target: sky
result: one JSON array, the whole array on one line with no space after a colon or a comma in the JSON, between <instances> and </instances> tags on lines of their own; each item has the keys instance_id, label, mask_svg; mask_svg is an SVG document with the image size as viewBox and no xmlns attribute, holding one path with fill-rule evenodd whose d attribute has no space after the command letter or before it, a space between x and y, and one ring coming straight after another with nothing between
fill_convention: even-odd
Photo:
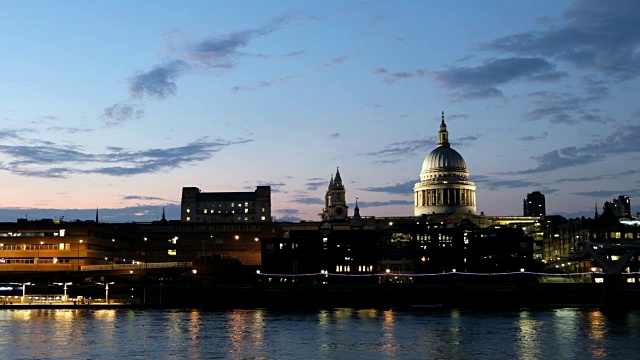
<instances>
[{"instance_id":1,"label":"sky","mask_svg":"<svg viewBox=\"0 0 640 360\"><path fill-rule=\"evenodd\" d=\"M477 211L490 215L522 215L522 203L528 192L541 191L546 197L547 213L569 217L592 216L596 207L621 195L631 196L632 213L639 211L640 103L640 1L510 1L254 1L5 1L0 2L0 178L0 221L47 218L93 220L97 209L103 222L142 222L160 219L164 207L168 219L178 219L182 186L196 186L205 192L254 191L259 184L272 186L272 213L277 221L319 220L329 179L339 166L351 212L357 197L362 216L413 216L413 190L426 155L435 148L442 110L445 114L451 144L465 159L471 180L477 184Z\"/></svg>"}]
</instances>

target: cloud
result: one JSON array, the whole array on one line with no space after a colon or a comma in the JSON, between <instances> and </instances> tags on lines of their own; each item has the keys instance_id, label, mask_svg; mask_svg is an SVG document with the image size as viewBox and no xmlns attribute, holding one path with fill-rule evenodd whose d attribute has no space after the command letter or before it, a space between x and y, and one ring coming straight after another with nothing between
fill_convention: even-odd
<instances>
[{"instance_id":1,"label":"cloud","mask_svg":"<svg viewBox=\"0 0 640 360\"><path fill-rule=\"evenodd\" d=\"M323 186L328 186L328 181L327 179L317 178L311 178L313 179L308 179L306 184L305 184L307 191L313 191L318 189Z\"/></svg>"},{"instance_id":2,"label":"cloud","mask_svg":"<svg viewBox=\"0 0 640 360\"><path fill-rule=\"evenodd\" d=\"M300 210L291 208L287 208L289 209L279 209L275 211L275 212L288 215L295 215L300 213Z\"/></svg>"},{"instance_id":3,"label":"cloud","mask_svg":"<svg viewBox=\"0 0 640 360\"><path fill-rule=\"evenodd\" d=\"M138 99L164 100L171 97L176 96L178 89L177 80L187 74L209 74L211 69L232 69L237 59L243 56L261 56L241 52L241 48L246 48L256 38L267 35L279 29L293 19L288 17L280 17L259 28L238 31L206 38L193 42L170 43L171 52L168 60L145 71L138 71L128 78L129 92L131 98ZM129 105L117 104L105 109L103 116L108 125L114 125L126 120L137 119L144 115ZM244 90L249 91L261 89L272 85L272 82L263 82L255 88L246 88L238 87L237 91ZM301 51L294 51L283 56L292 57L305 54Z\"/></svg>"},{"instance_id":4,"label":"cloud","mask_svg":"<svg viewBox=\"0 0 640 360\"><path fill-rule=\"evenodd\" d=\"M423 76L427 73L423 70L417 70L413 72L392 72L385 68L379 68L375 70L374 69L373 74L382 76L382 82L388 85L392 85L398 80L410 79L410 78Z\"/></svg>"},{"instance_id":5,"label":"cloud","mask_svg":"<svg viewBox=\"0 0 640 360\"><path fill-rule=\"evenodd\" d=\"M379 157L380 159L375 161L376 164L383 164L396 162L404 158L415 156L426 153L432 150L436 145L435 136L428 139L424 139L410 140L392 143L386 146L381 150L364 153L359 155L374 157ZM463 147L468 146L480 138L477 134L459 138L451 145L457 147Z\"/></svg>"},{"instance_id":6,"label":"cloud","mask_svg":"<svg viewBox=\"0 0 640 360\"><path fill-rule=\"evenodd\" d=\"M141 119L144 115L144 111L141 107L141 105L137 105L128 103L117 103L113 105L105 108L101 118L107 126L114 126L126 121Z\"/></svg>"},{"instance_id":7,"label":"cloud","mask_svg":"<svg viewBox=\"0 0 640 360\"><path fill-rule=\"evenodd\" d=\"M324 205L325 203L326 202L322 199L317 197L304 197L300 196L292 199L291 200L293 203L309 205Z\"/></svg>"},{"instance_id":8,"label":"cloud","mask_svg":"<svg viewBox=\"0 0 640 360\"><path fill-rule=\"evenodd\" d=\"M237 94L239 92L251 92L256 91L263 90L274 85L275 84L285 82L292 79L297 78L303 75L290 75L292 76L287 76L275 79L268 81L260 81L257 85L251 86L233 86L230 90L233 94Z\"/></svg>"},{"instance_id":9,"label":"cloud","mask_svg":"<svg viewBox=\"0 0 640 360\"><path fill-rule=\"evenodd\" d=\"M540 91L531 94L533 109L525 113L525 119L530 121L541 120L547 120L551 123L573 125L588 122L604 123L610 121L609 117L599 109L593 107L593 103L599 99L591 97L582 97L567 93L559 93L551 91Z\"/></svg>"},{"instance_id":10,"label":"cloud","mask_svg":"<svg viewBox=\"0 0 640 360\"><path fill-rule=\"evenodd\" d=\"M170 201L162 198L146 196L144 196L132 195L122 196L123 201L124 200L131 200L150 201Z\"/></svg>"},{"instance_id":11,"label":"cloud","mask_svg":"<svg viewBox=\"0 0 640 360\"><path fill-rule=\"evenodd\" d=\"M53 131L58 132L77 133L85 133L94 131L94 129L81 128L65 127L48 127L46 131L55 132Z\"/></svg>"},{"instance_id":12,"label":"cloud","mask_svg":"<svg viewBox=\"0 0 640 360\"><path fill-rule=\"evenodd\" d=\"M340 137L341 134L339 133L331 133L333 134L329 134L330 139L331 138L335 138L333 139Z\"/></svg>"},{"instance_id":13,"label":"cloud","mask_svg":"<svg viewBox=\"0 0 640 360\"><path fill-rule=\"evenodd\" d=\"M139 99L145 97L157 100L162 100L175 95L177 91L176 79L183 74L190 68L188 64L181 60L176 60L160 65L154 66L151 70L144 72L139 72L135 74L128 79L129 85L129 90L131 97Z\"/></svg>"},{"instance_id":14,"label":"cloud","mask_svg":"<svg viewBox=\"0 0 640 360\"><path fill-rule=\"evenodd\" d=\"M621 128L614 132L600 138L596 141L582 146L574 146L553 150L534 158L537 162L537 166L533 168L511 173L524 174L531 174L551 171L575 166L588 164L603 160L610 156L623 156L623 154L637 153L640 152L640 125L630 125Z\"/></svg>"},{"instance_id":15,"label":"cloud","mask_svg":"<svg viewBox=\"0 0 640 360\"><path fill-rule=\"evenodd\" d=\"M427 139L418 139L416 140L410 140L392 143L386 146L381 150L365 153L361 155L369 156L387 158L396 158L419 153L424 153L427 149L435 147L436 143L435 140Z\"/></svg>"},{"instance_id":16,"label":"cloud","mask_svg":"<svg viewBox=\"0 0 640 360\"><path fill-rule=\"evenodd\" d=\"M359 202L359 204L358 204L361 209L364 208L382 207L385 206L406 205L412 205L414 204L413 200L392 200L388 201L383 201L363 202Z\"/></svg>"},{"instance_id":17,"label":"cloud","mask_svg":"<svg viewBox=\"0 0 640 360\"><path fill-rule=\"evenodd\" d=\"M237 58L249 55L240 51L242 48L246 48L251 42L257 38L268 35L278 30L295 19L284 16L276 19L263 26L257 28L238 31L216 36L206 38L194 43L186 45L182 47L183 54L186 59L198 65L207 69L216 68L231 68ZM287 55L291 56L300 56L302 52L297 51Z\"/></svg>"},{"instance_id":18,"label":"cloud","mask_svg":"<svg viewBox=\"0 0 640 360\"><path fill-rule=\"evenodd\" d=\"M570 194L589 197L594 198L612 198L616 197L620 195L626 195L631 197L635 197L640 196L640 190L636 189L632 190L627 190L623 191L615 190L599 190L584 192L575 192Z\"/></svg>"},{"instance_id":19,"label":"cloud","mask_svg":"<svg viewBox=\"0 0 640 360\"><path fill-rule=\"evenodd\" d=\"M548 134L548 132L544 132L541 134L536 136L532 135L531 135L520 137L517 139L524 141L530 141L539 140L547 138Z\"/></svg>"},{"instance_id":20,"label":"cloud","mask_svg":"<svg viewBox=\"0 0 640 360\"><path fill-rule=\"evenodd\" d=\"M403 183L399 183L390 186L376 187L363 188L362 190L373 192L378 192L392 194L412 194L414 189L414 185L420 180L410 180Z\"/></svg>"},{"instance_id":21,"label":"cloud","mask_svg":"<svg viewBox=\"0 0 640 360\"><path fill-rule=\"evenodd\" d=\"M343 56L332 59L329 63L325 63L323 66L327 67L331 67L343 64L348 60L348 57L344 56Z\"/></svg>"},{"instance_id":22,"label":"cloud","mask_svg":"<svg viewBox=\"0 0 640 360\"><path fill-rule=\"evenodd\" d=\"M507 189L522 188L530 188L539 187L541 184L538 182L528 180L518 179L494 179L489 177L483 176L475 176L472 180L478 184L482 184L482 189L493 190Z\"/></svg>"},{"instance_id":23,"label":"cloud","mask_svg":"<svg viewBox=\"0 0 640 360\"><path fill-rule=\"evenodd\" d=\"M555 65L541 58L507 58L505 59L494 59L486 60L482 65L474 67L453 67L447 70L434 72L434 79L443 87L461 91L459 98L479 98L500 97L504 95L496 86L519 80L531 80L544 82L555 81L567 75L562 72L556 71Z\"/></svg>"},{"instance_id":24,"label":"cloud","mask_svg":"<svg viewBox=\"0 0 640 360\"><path fill-rule=\"evenodd\" d=\"M20 145L16 146L8 145L0 145L0 152L11 160L0 165L0 169L19 175L35 177L56 178L64 178L72 174L103 174L115 176L128 176L146 173L153 173L170 170L194 162L203 161L210 158L217 152L229 146L246 143L251 140L226 141L222 140L211 141L203 138L182 146L167 148L158 148L139 150L131 150L115 147L109 147L105 153L88 153L78 146L70 145Z\"/></svg>"},{"instance_id":25,"label":"cloud","mask_svg":"<svg viewBox=\"0 0 640 360\"><path fill-rule=\"evenodd\" d=\"M615 2L615 6L608 0L583 0L572 2L568 10L562 15L560 23L543 31L532 31L509 35L493 40L484 47L488 49L501 51L523 56L542 56L567 62L579 68L593 70L602 74L614 76L620 79L629 79L637 77L640 72L640 53L637 48L640 44L640 8L636 0L623 0Z\"/></svg>"}]
</instances>

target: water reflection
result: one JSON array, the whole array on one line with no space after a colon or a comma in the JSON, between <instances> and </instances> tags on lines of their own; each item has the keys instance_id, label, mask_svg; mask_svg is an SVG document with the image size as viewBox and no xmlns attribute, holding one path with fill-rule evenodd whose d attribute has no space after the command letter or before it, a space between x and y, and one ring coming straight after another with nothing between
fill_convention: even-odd
<instances>
[{"instance_id":1,"label":"water reflection","mask_svg":"<svg viewBox=\"0 0 640 360\"><path fill-rule=\"evenodd\" d=\"M519 334L518 337L519 341L517 346L521 358L530 359L535 359L540 358L540 348L545 345L539 342L540 330L540 322L532 318L532 314L528 311L523 311L519 314L519 318L517 322Z\"/></svg>"},{"instance_id":2,"label":"water reflection","mask_svg":"<svg viewBox=\"0 0 640 360\"><path fill-rule=\"evenodd\" d=\"M29 310L0 310L0 354L11 354L13 358L155 358L159 359L182 358L194 359L213 358L244 359L416 359L430 358L451 359L518 358L523 359L566 358L636 358L640 348L640 313L633 313L625 318L610 318L595 310L562 309L550 311L527 311L496 313L468 312L462 311L413 313L394 310L364 309L329 309L305 312L284 312L261 310L204 311L198 310L177 311L141 310Z\"/></svg>"},{"instance_id":3,"label":"water reflection","mask_svg":"<svg viewBox=\"0 0 640 360\"><path fill-rule=\"evenodd\" d=\"M395 328L394 314L392 310L388 310L383 312L383 341L382 350L385 355L389 357L395 357L397 348L397 344L395 340L394 332Z\"/></svg>"}]
</instances>

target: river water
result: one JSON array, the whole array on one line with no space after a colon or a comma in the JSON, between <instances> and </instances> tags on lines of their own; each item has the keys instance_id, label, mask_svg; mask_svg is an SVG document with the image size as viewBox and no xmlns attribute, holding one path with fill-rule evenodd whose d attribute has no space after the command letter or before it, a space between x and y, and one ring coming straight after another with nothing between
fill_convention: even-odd
<instances>
[{"instance_id":1,"label":"river water","mask_svg":"<svg viewBox=\"0 0 640 360\"><path fill-rule=\"evenodd\" d=\"M216 311L188 310L107 310L73 309L69 310L27 309L0 310L0 357L6 359L46 359L53 358L76 359L318 359L593 359L607 358L632 359L640 357L640 311L619 317L608 317L597 310L565 309L534 311L483 312L458 310L414 312L389 310L344 308L336 309L300 311L265 310L261 309Z\"/></svg>"}]
</instances>

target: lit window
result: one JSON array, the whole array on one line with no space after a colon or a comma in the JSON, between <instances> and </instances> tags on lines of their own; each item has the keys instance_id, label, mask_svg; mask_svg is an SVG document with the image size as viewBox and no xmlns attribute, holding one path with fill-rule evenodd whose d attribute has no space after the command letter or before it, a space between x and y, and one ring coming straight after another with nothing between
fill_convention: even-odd
<instances>
[{"instance_id":1,"label":"lit window","mask_svg":"<svg viewBox=\"0 0 640 360\"><path fill-rule=\"evenodd\" d=\"M627 283L635 283L636 281L636 279L634 278L627 278L626 281L627 279Z\"/></svg>"},{"instance_id":2,"label":"lit window","mask_svg":"<svg viewBox=\"0 0 640 360\"><path fill-rule=\"evenodd\" d=\"M191 221L191 219L188 215L186 218L186 221Z\"/></svg>"},{"instance_id":3,"label":"lit window","mask_svg":"<svg viewBox=\"0 0 640 360\"><path fill-rule=\"evenodd\" d=\"M245 202L244 206L247 207L248 207L248 202Z\"/></svg>"},{"instance_id":4,"label":"lit window","mask_svg":"<svg viewBox=\"0 0 640 360\"><path fill-rule=\"evenodd\" d=\"M171 249L168 250L168 255L174 256L177 255L177 250Z\"/></svg>"},{"instance_id":5,"label":"lit window","mask_svg":"<svg viewBox=\"0 0 640 360\"><path fill-rule=\"evenodd\" d=\"M190 208L187 208L186 211L186 213L190 213Z\"/></svg>"},{"instance_id":6,"label":"lit window","mask_svg":"<svg viewBox=\"0 0 640 360\"><path fill-rule=\"evenodd\" d=\"M266 220L266 217L265 216L261 216L261 220L264 221Z\"/></svg>"},{"instance_id":7,"label":"lit window","mask_svg":"<svg viewBox=\"0 0 640 360\"><path fill-rule=\"evenodd\" d=\"M261 208L261 212L264 213L265 213L265 208L263 208L265 207Z\"/></svg>"},{"instance_id":8,"label":"lit window","mask_svg":"<svg viewBox=\"0 0 640 360\"><path fill-rule=\"evenodd\" d=\"M595 283L603 283L604 281L604 279L599 277L594 279Z\"/></svg>"},{"instance_id":9,"label":"lit window","mask_svg":"<svg viewBox=\"0 0 640 360\"><path fill-rule=\"evenodd\" d=\"M205 208L204 210L204 214L207 214L208 213L208 209Z\"/></svg>"},{"instance_id":10,"label":"lit window","mask_svg":"<svg viewBox=\"0 0 640 360\"><path fill-rule=\"evenodd\" d=\"M249 212L249 209L247 208L246 207L244 212L245 214Z\"/></svg>"}]
</instances>

